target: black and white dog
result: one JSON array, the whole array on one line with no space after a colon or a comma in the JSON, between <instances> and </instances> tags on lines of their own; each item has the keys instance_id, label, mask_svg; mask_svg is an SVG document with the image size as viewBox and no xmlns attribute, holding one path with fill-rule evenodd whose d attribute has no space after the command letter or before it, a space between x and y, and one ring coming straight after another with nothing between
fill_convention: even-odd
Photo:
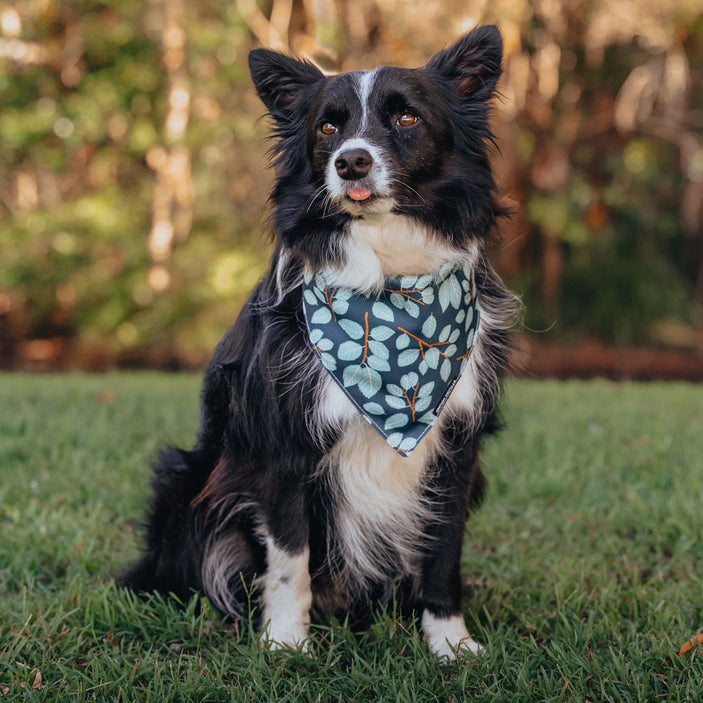
<instances>
[{"instance_id":1,"label":"black and white dog","mask_svg":"<svg viewBox=\"0 0 703 703\"><path fill-rule=\"evenodd\" d=\"M502 210L486 153L493 139L488 126L489 103L501 72L502 40L495 26L479 26L417 70L387 67L326 77L311 64L268 50L252 50L249 61L253 83L275 123L273 217L276 246L269 270L214 353L204 377L200 434L193 450L165 449L156 465L144 556L119 581L133 590L171 592L182 598L200 590L222 612L236 618L246 613L248 590L254 582L261 607L262 638L275 646L305 644L311 612L368 615L370 603L394 600L419 613L431 652L446 658L482 649L468 634L460 608L460 557L467 511L479 502L485 483L477 461L480 437L494 426L496 397L507 360L507 335L515 305L488 262L487 245ZM332 340L334 323L349 334L346 340ZM358 303L362 308L356 318L341 318ZM431 309L452 319L438 324ZM403 433L410 426L421 428L413 435Z\"/></svg>"}]
</instances>

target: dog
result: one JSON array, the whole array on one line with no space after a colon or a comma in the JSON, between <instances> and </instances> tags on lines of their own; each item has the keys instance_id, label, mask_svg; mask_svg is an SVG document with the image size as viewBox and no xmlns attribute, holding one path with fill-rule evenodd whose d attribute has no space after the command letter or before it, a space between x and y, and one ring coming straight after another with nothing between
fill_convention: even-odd
<instances>
[{"instance_id":1,"label":"dog","mask_svg":"<svg viewBox=\"0 0 703 703\"><path fill-rule=\"evenodd\" d=\"M260 48L248 55L252 81L273 122L275 179L270 196L275 247L269 269L216 349L203 377L199 438L191 451L167 448L155 466L143 557L120 577L119 584L141 592L157 591L187 598L195 591L205 594L221 613L232 618L248 617L253 583L264 642L273 647L306 647L312 613L343 615L361 623L374 603L396 603L419 616L430 651L448 659L482 650L468 633L461 610L460 556L466 519L485 491L477 456L481 437L496 427L498 387L508 364L509 334L516 303L489 264L488 253L498 220L505 215L488 159L494 139L488 124L491 99L501 72L502 40L496 26L478 26L417 69L387 67L326 77L312 63Z\"/></svg>"}]
</instances>

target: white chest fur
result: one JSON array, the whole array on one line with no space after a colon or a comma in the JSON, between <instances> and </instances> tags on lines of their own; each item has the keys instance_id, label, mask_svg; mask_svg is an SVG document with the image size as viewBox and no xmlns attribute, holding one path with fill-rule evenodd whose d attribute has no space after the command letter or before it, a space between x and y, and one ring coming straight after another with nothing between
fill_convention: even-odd
<instances>
[{"instance_id":1,"label":"white chest fur","mask_svg":"<svg viewBox=\"0 0 703 703\"><path fill-rule=\"evenodd\" d=\"M345 257L343 265L326 269L323 274L328 283L354 289L361 292L382 289L386 276L419 275L438 270L445 263L450 262L472 268L478 254L477 248L468 251L458 250L440 240L424 226L405 216L386 213L353 221L344 244Z\"/></svg>"},{"instance_id":2,"label":"white chest fur","mask_svg":"<svg viewBox=\"0 0 703 703\"><path fill-rule=\"evenodd\" d=\"M462 415L462 421L472 424L482 413L479 388L480 372L476 360L481 358L481 326L480 321L474 352L435 424L408 457L402 457L369 425L332 378L324 374L316 411L317 427L335 427L340 437L322 463L321 470L329 477L336 503L335 530L337 543L335 551L342 563L335 565L337 571L348 578L348 587L362 587L369 581L388 577L389 564L394 563L406 574L415 574L425 526L432 518L431 507L423 497L423 480L439 455L443 452L441 427L450 418ZM411 219L391 214L354 221L346 238L344 264L324 271L328 283L352 288L364 292L382 289L387 276L421 274L436 271L446 262L472 267L478 258L478 246L467 252L454 249Z\"/></svg>"}]
</instances>

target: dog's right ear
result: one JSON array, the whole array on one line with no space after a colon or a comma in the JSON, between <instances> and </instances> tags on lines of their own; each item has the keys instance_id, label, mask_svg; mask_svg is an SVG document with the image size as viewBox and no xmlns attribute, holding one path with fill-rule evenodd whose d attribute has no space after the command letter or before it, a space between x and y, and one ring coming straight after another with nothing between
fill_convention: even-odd
<instances>
[{"instance_id":1,"label":"dog's right ear","mask_svg":"<svg viewBox=\"0 0 703 703\"><path fill-rule=\"evenodd\" d=\"M324 79L324 75L311 63L289 57L281 53L265 49L254 49L249 54L249 67L253 82L260 98L270 113L279 123L287 121L292 117L301 97L307 93L307 89Z\"/></svg>"}]
</instances>

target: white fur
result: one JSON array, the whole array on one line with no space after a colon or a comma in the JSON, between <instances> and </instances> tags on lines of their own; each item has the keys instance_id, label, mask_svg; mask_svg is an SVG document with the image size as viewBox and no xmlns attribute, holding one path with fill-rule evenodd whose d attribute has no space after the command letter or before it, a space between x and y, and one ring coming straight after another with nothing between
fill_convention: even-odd
<instances>
[{"instance_id":1,"label":"white fur","mask_svg":"<svg viewBox=\"0 0 703 703\"><path fill-rule=\"evenodd\" d=\"M474 341L474 348L466 366L455 386L443 410L441 417L461 415L465 425L473 427L478 425L484 413L487 409L483 407L483 400L480 392L481 386L481 370L480 357L482 350L482 335L480 329ZM479 317L479 328L483 321L483 317Z\"/></svg>"},{"instance_id":2,"label":"white fur","mask_svg":"<svg viewBox=\"0 0 703 703\"><path fill-rule=\"evenodd\" d=\"M317 416L315 424L329 425L336 428L340 428L348 421L354 418L358 411L339 385L335 382L330 374L326 373L322 383L319 400L316 410Z\"/></svg>"},{"instance_id":3,"label":"white fur","mask_svg":"<svg viewBox=\"0 0 703 703\"><path fill-rule=\"evenodd\" d=\"M388 164L381 149L371 143L366 139L357 136L346 140L332 153L327 164L326 173L326 187L333 201L351 213L357 215L389 212L395 203L391 197L391 176ZM362 149L368 152L373 160L373 164L369 172L362 180L344 180L338 174L335 166L335 162L342 152L352 149ZM372 191L375 201L368 203L357 203L346 198L348 191L352 188L362 185Z\"/></svg>"},{"instance_id":4,"label":"white fur","mask_svg":"<svg viewBox=\"0 0 703 703\"><path fill-rule=\"evenodd\" d=\"M293 554L277 546L272 537L266 534L265 541L266 545L267 569L261 580L263 591L262 597L264 629L261 638L275 648L286 646L300 647L308 637L309 611L312 604L311 581L309 570L309 548L306 547L297 554Z\"/></svg>"},{"instance_id":5,"label":"white fur","mask_svg":"<svg viewBox=\"0 0 703 703\"><path fill-rule=\"evenodd\" d=\"M363 216L372 213L389 213L394 206L391 190L392 175L388 160L385 156L382 149L372 143L364 136L369 120L369 100L377 70L357 73L357 94L361 105L362 113L358 128L353 137L345 140L329 158L326 171L326 187L331 198L339 207L356 216ZM363 179L350 181L341 178L336 171L335 162L341 153L353 149L363 149L369 153L373 161L371 169ZM346 197L349 190L355 187L369 188L373 195L373 200L366 202L356 202Z\"/></svg>"},{"instance_id":6,"label":"white fur","mask_svg":"<svg viewBox=\"0 0 703 703\"><path fill-rule=\"evenodd\" d=\"M392 564L398 564L404 574L419 574L419 555L426 543L423 534L427 523L432 520L431 507L421 494L421 486L429 458L436 451L439 435L431 430L409 457L402 457L390 447L382 436L355 411L344 427L343 433L334 448L323 460L321 467L328 477L335 500L334 520L337 543L331 552L338 555L339 562L330 565L341 576L350 591L362 591L371 580L387 580L395 575L388 572Z\"/></svg>"},{"instance_id":7,"label":"white fur","mask_svg":"<svg viewBox=\"0 0 703 703\"><path fill-rule=\"evenodd\" d=\"M233 614L233 606L237 601L230 587L230 578L238 571L243 560L240 550L239 539L235 533L212 540L209 545L201 567L201 576L204 589L215 606L223 612Z\"/></svg>"},{"instance_id":8,"label":"white fur","mask_svg":"<svg viewBox=\"0 0 703 703\"><path fill-rule=\"evenodd\" d=\"M427 545L426 528L435 518L432 504L421 493L429 468L446 449L442 442L442 428L449 418L464 410L462 404L477 395L477 380L471 378L468 365L461 379L466 378L461 388L458 383L444 411L410 455L402 456L392 449L381 435L363 418L336 383L330 379L323 388L317 411L319 417L326 426L334 426L340 433L340 438L332 450L321 462L320 472L326 475L335 498L335 529L337 541L330 553L337 553L339 561L331 565L334 571L340 574L349 590L360 591L373 580L390 578L388 571L390 563L397 563L405 575L419 575L419 557Z\"/></svg>"},{"instance_id":9,"label":"white fur","mask_svg":"<svg viewBox=\"0 0 703 703\"><path fill-rule=\"evenodd\" d=\"M447 261L472 268L478 256L478 246L473 247L469 252L459 250L442 241L424 225L409 217L389 213L369 216L352 221L344 241L344 259L340 266L330 266L323 271L324 279L331 285L347 287L360 292L381 291L387 276L420 274L436 271Z\"/></svg>"},{"instance_id":10,"label":"white fur","mask_svg":"<svg viewBox=\"0 0 703 703\"><path fill-rule=\"evenodd\" d=\"M306 426L319 447L324 449L329 441L328 433L330 429L334 431L341 431L345 424L358 413L355 407L341 389L328 372L323 370L315 392L316 396L314 405L306 414Z\"/></svg>"},{"instance_id":11,"label":"white fur","mask_svg":"<svg viewBox=\"0 0 703 703\"><path fill-rule=\"evenodd\" d=\"M362 72L358 75L358 95L362 108L362 117L358 133L361 136L368 125L368 118L369 98L378 69L370 71Z\"/></svg>"},{"instance_id":12,"label":"white fur","mask_svg":"<svg viewBox=\"0 0 703 703\"><path fill-rule=\"evenodd\" d=\"M470 653L475 655L484 653L484 649L470 637L462 615L458 614L444 618L437 617L425 610L422 617L422 625L427 643L431 652L439 658L453 660L462 654Z\"/></svg>"},{"instance_id":13,"label":"white fur","mask_svg":"<svg viewBox=\"0 0 703 703\"><path fill-rule=\"evenodd\" d=\"M280 305L285 297L302 283L302 272L295 275L290 275L290 255L286 249L282 248L280 252L276 268L276 275L275 279L277 296L274 305Z\"/></svg>"},{"instance_id":14,"label":"white fur","mask_svg":"<svg viewBox=\"0 0 703 703\"><path fill-rule=\"evenodd\" d=\"M275 304L280 305L288 291L285 281L285 273L288 267L289 260L289 256L286 250L284 249L280 252L276 270L276 288L278 292L278 296Z\"/></svg>"},{"instance_id":15,"label":"white fur","mask_svg":"<svg viewBox=\"0 0 703 703\"><path fill-rule=\"evenodd\" d=\"M319 471L326 476L335 497L335 531L337 542L328 552L337 554L338 562L331 564L333 570L344 578L347 589L353 592L362 591L370 580L388 577L389 556L393 551L406 573L417 573L418 554L423 545L423 528L431 519L430 508L420 494L421 481L430 456L436 451L439 435L431 430L417 449L408 457L401 457L364 419L336 382L329 375L320 396L317 413L323 427L334 427L342 435L333 450L322 460Z\"/></svg>"},{"instance_id":16,"label":"white fur","mask_svg":"<svg viewBox=\"0 0 703 703\"><path fill-rule=\"evenodd\" d=\"M490 304L486 301L478 300L479 323L472 353L465 369L448 400L442 415L460 415L464 423L471 428L477 427L486 416L492 412L499 387L499 380L496 373L496 363L490 357L490 352L485 343L490 332L504 330L510 327L519 307L516 296L511 295L502 305ZM481 394L481 389L490 394L486 396Z\"/></svg>"}]
</instances>

